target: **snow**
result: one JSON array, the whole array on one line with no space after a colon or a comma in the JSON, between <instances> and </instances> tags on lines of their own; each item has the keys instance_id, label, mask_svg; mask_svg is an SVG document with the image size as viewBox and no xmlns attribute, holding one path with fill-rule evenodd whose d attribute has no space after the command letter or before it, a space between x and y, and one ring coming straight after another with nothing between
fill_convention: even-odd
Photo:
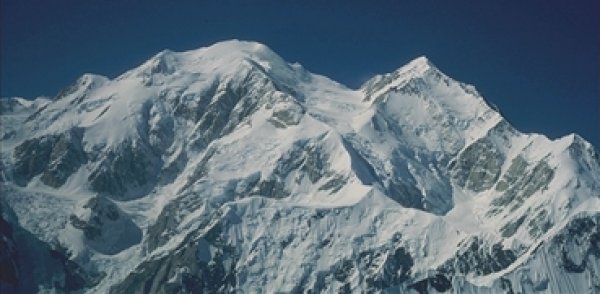
<instances>
[{"instance_id":1,"label":"snow","mask_svg":"<svg viewBox=\"0 0 600 294\"><path fill-rule=\"evenodd\" d=\"M457 276L453 283L471 291L487 291L476 287L498 287L500 277L512 276L527 267L534 273L520 273L540 284L544 278L570 282L568 291L579 290L585 276L551 277L568 274L552 269L544 258L552 252L536 253L536 248L543 246L578 214L600 212L600 168L592 155L593 147L575 134L552 141L542 135L497 130L506 123L499 113L492 109L472 86L460 83L443 74L425 57L420 57L390 74L377 76L360 89L350 89L326 77L310 73L298 64L289 64L261 43L233 40L186 52L164 51L113 80L90 74L83 75L66 95L57 100L42 98L32 101L14 97L16 108L2 115L2 150L3 196L19 217L19 224L48 243L57 239L69 246L77 261L108 274L91 292L105 292L143 262L170 254L193 236L201 236L220 221L230 224L223 233L233 246L241 245L240 286L248 291L291 291L300 283L316 283L313 272L327 272L340 260L355 258L359 252L404 246L415 261L411 273L413 280L425 277L457 253L463 241L476 235L487 244L501 243L521 255L509 267L486 276ZM95 244L85 241L80 232L67 222L71 214L86 219L91 212L82 208L82 203L97 195L91 188L87 178L103 159L126 143L147 144L160 160L158 170L179 166L142 197L114 202L131 223L145 232L142 241L120 251L129 241ZM538 162L546 162L554 174L551 182L525 199L515 211L502 210L496 215L489 214L493 201L504 194L493 187L477 193L456 184L450 174L451 162L473 143L488 138L504 157L498 178L505 176L515 158L523 157L529 173ZM68 131L76 126L84 130L82 145L89 158L58 188L47 187L37 175L23 188L10 181L9 167L15 165L14 149L26 139ZM525 228L519 228L513 236L503 237L500 230L510 222L545 209L554 226L540 237L532 237ZM219 111L228 107L224 115L226 125L203 147L194 147L195 139L207 133L203 113L186 113L197 120L181 115L181 109ZM254 186L273 177L284 162L304 156L301 161L280 179L287 196L273 200ZM170 204L184 204L173 211L173 226L163 230L168 239L152 252L145 252L150 231ZM422 207L404 206L390 195L394 182L412 186L421 198ZM209 262L218 249L199 238L198 257ZM318 150L317 162L325 165L318 177L310 177L310 149ZM240 88L249 95L244 101L227 101L227 91ZM115 234L129 235L120 222L112 227ZM352 287L359 287L359 273L353 273ZM323 189L336 181L342 183L337 189ZM205 220L218 211L221 215L206 224ZM274 246L275 242L287 243L285 248ZM25 120L40 109L38 117ZM327 288L333 292L336 281Z\"/></svg>"}]
</instances>

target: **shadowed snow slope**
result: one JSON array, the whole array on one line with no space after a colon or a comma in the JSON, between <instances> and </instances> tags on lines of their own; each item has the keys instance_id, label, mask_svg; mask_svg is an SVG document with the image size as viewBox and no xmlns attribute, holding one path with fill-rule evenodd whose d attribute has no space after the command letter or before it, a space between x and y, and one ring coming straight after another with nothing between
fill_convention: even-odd
<instances>
[{"instance_id":1,"label":"shadowed snow slope","mask_svg":"<svg viewBox=\"0 0 600 294\"><path fill-rule=\"evenodd\" d=\"M3 98L1 102L1 147L0 291L28 293L42 291L105 293L319 292L389 292L412 293L441 292L482 293L515 292L592 293L600 291L600 158L593 146L575 134L551 141L543 135L519 133L472 87L449 78L423 56L391 73L376 76L356 91L285 61L263 44L233 40L186 52L163 51L139 66L113 79L87 73L52 99Z\"/></svg>"}]
</instances>

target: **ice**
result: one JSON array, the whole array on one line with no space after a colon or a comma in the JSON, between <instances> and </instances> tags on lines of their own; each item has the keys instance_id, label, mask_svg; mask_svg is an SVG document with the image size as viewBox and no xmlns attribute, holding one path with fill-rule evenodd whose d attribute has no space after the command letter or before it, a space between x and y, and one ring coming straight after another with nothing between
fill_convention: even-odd
<instances>
[{"instance_id":1,"label":"ice","mask_svg":"<svg viewBox=\"0 0 600 294\"><path fill-rule=\"evenodd\" d=\"M456 292L498 292L508 280L515 291L588 292L598 272L598 259L590 258L582 245L567 244L569 257L578 263L588 260L582 273L572 273L556 265L561 259L557 238L580 219L593 219L600 210L600 165L595 148L575 134L554 141L540 134L525 134L514 129L473 87L454 80L437 69L426 57L419 57L392 73L376 76L359 89L352 89L286 61L261 43L233 40L186 52L165 51L114 79L86 73L55 99L3 98L1 145L2 196L18 217L18 225L45 242L61 242L84 268L104 272L105 277L85 291L102 294L137 273L152 268L151 263L163 264L190 250L204 263L215 263L227 244L236 250L234 255L222 257L224 268L236 268L238 288L260 292L295 291L304 286L335 293L346 283L355 293L365 289L368 279L401 277L409 255L412 263L407 279L396 286L403 292L413 283L441 272L446 263L468 248L467 241L478 238L484 256L497 244L514 253L516 258L504 267L487 274L446 272ZM16 185L14 170L20 161L15 150L28 139L62 134L76 128L83 133L81 144L86 157L59 187L53 189L42 181L49 162L23 186ZM498 179L489 187L476 191L456 181L455 175L469 174L471 170L458 170L456 162L472 146L493 146L501 158ZM104 221L101 231L116 237L90 240L72 224L72 217L87 221L103 215L85 205L96 197L123 216L117 221ZM126 178L125 185L135 180L148 180L142 194L130 198L109 190L97 191L91 183L91 175L108 170L108 184ZM175 268L152 272L147 278L165 274L165 280L176 284L189 272L189 256L173 263ZM68 148L56 143L45 160L56 161ZM143 173L131 167L129 158L150 159ZM345 263L354 265L336 279L332 273ZM516 178L509 173L515 161L519 172ZM484 171L490 166L475 160ZM220 240L213 236L218 227Z\"/></svg>"}]
</instances>

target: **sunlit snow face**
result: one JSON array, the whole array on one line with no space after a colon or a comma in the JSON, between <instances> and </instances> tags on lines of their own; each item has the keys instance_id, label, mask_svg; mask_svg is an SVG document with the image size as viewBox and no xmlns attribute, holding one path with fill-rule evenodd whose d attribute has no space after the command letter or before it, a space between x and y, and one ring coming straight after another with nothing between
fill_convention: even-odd
<instances>
[{"instance_id":1,"label":"sunlit snow face","mask_svg":"<svg viewBox=\"0 0 600 294\"><path fill-rule=\"evenodd\" d=\"M30 233L35 242L5 235L16 249L55 246L60 257L72 261L82 282L78 290L94 292L135 292L143 287L151 293L173 289L220 291L243 289L256 292L297 291L299 286L319 292L407 289L435 284L447 290L459 284L475 291L499 291L508 282L519 292L525 284L552 292L572 290L564 287L588 280L598 272L583 261L593 256L593 237L596 232L600 167L594 147L575 135L552 141L541 135L519 133L471 87L451 79L422 57L391 73L375 77L357 91L284 61L262 44L230 41L182 53L165 51L113 80L86 74L56 99L2 101L2 180L2 206L14 211L8 222L16 230ZM28 279L42 283L65 276L70 270L58 264L50 269L35 267L45 274ZM41 265L54 259L40 252ZM38 262L24 254L27 266ZM22 269L24 277L33 274Z\"/></svg>"}]
</instances>

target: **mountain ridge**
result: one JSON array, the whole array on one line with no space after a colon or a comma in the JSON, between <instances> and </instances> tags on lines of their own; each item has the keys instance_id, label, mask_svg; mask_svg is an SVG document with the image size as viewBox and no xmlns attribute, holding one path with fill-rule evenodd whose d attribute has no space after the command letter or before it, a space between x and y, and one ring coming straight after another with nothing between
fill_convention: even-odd
<instances>
[{"instance_id":1,"label":"mountain ridge","mask_svg":"<svg viewBox=\"0 0 600 294\"><path fill-rule=\"evenodd\" d=\"M137 67L113 79L87 74L51 100L2 99L2 200L18 217L6 218L11 227L26 230L56 251L69 266L48 269L62 289L84 292L160 292L212 291L359 292L463 291L468 292L527 291L592 292L600 287L593 279L598 276L598 212L600 208L600 158L594 147L576 134L553 140L537 134L522 134L511 126L474 88L446 76L423 56L391 73L377 76L354 90L285 61L263 44L233 40L186 52L163 51ZM552 270L543 267L549 258L562 265ZM21 283L1 283L2 289L19 289ZM40 279L38 287L55 288L49 281ZM8 242L26 242L6 235ZM567 242L569 235L578 238L578 243ZM139 231L141 238L127 238ZM15 271L27 273L30 269L20 268Z\"/></svg>"}]
</instances>

